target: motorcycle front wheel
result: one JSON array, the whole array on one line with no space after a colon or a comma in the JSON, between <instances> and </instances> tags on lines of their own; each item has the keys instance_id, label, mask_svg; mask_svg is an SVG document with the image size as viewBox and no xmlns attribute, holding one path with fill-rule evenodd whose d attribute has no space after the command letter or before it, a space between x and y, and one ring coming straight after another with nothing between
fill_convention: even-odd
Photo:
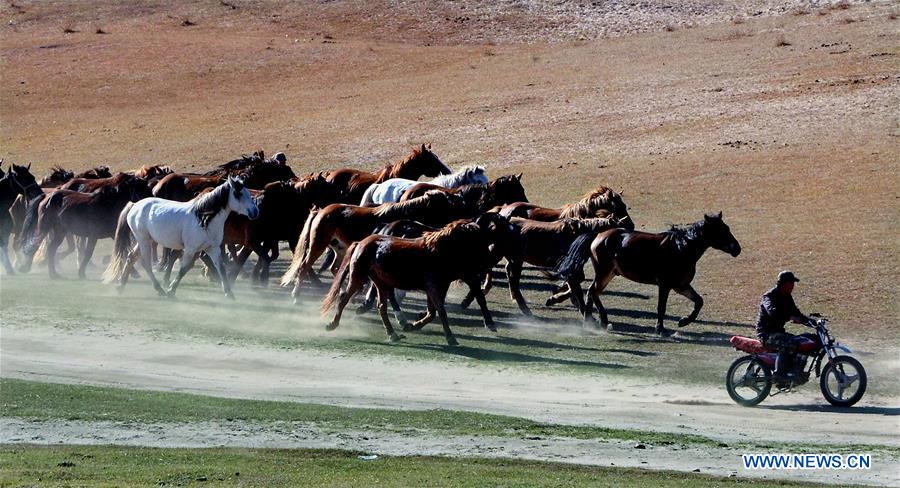
<instances>
[{"instance_id":1,"label":"motorcycle front wheel","mask_svg":"<svg viewBox=\"0 0 900 488\"><path fill-rule=\"evenodd\" d=\"M760 403L768 396L772 386L772 371L768 366L752 356L747 356L736 359L731 365L726 375L726 388L731 398L737 403L743 406L754 406Z\"/></svg>"},{"instance_id":2,"label":"motorcycle front wheel","mask_svg":"<svg viewBox=\"0 0 900 488\"><path fill-rule=\"evenodd\" d=\"M827 363L823 369L820 380L820 387L823 395L828 402L835 406L842 407L849 407L857 403L864 395L867 385L867 378L865 370L859 361L849 356L837 356Z\"/></svg>"}]
</instances>

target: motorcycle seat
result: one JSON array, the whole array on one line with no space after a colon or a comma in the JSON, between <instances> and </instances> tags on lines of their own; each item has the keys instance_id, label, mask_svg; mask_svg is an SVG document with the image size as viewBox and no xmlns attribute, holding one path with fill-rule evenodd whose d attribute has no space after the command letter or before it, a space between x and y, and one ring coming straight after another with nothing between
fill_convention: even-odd
<instances>
[{"instance_id":1,"label":"motorcycle seat","mask_svg":"<svg viewBox=\"0 0 900 488\"><path fill-rule=\"evenodd\" d=\"M759 354L769 352L773 352L775 351L764 346L760 340L741 336L731 336L730 343L737 349L752 354Z\"/></svg>"}]
</instances>

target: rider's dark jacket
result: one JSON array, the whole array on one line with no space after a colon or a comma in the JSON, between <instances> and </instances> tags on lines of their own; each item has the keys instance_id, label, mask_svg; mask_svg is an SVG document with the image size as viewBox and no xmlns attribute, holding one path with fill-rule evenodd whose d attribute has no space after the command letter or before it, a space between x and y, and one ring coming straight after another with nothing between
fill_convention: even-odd
<instances>
[{"instance_id":1,"label":"rider's dark jacket","mask_svg":"<svg viewBox=\"0 0 900 488\"><path fill-rule=\"evenodd\" d=\"M787 294L779 293L777 287L769 290L763 296L760 304L758 318L756 326L757 335L763 342L770 334L777 333L785 333L785 325L793 317L803 317L803 315L796 306L791 295Z\"/></svg>"}]
</instances>

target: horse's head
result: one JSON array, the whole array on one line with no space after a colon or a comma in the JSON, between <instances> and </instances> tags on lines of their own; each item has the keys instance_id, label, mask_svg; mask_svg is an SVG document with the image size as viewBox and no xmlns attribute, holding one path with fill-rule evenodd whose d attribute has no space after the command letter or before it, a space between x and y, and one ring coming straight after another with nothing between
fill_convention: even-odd
<instances>
[{"instance_id":1,"label":"horse's head","mask_svg":"<svg viewBox=\"0 0 900 488\"><path fill-rule=\"evenodd\" d=\"M247 187L255 189L262 189L266 184L277 181L289 180L296 177L292 169L286 164L274 162L266 162L253 165L247 168L242 177Z\"/></svg>"},{"instance_id":2,"label":"horse's head","mask_svg":"<svg viewBox=\"0 0 900 488\"><path fill-rule=\"evenodd\" d=\"M619 222L619 226L628 230L634 230L635 226L628 212L628 208L622 197L622 194L609 189L607 197L607 208L615 218L617 218Z\"/></svg>"},{"instance_id":3,"label":"horse's head","mask_svg":"<svg viewBox=\"0 0 900 488\"><path fill-rule=\"evenodd\" d=\"M732 234L728 225L724 223L721 211L716 215L705 215L703 225L703 235L711 247L727 253L736 258L741 253L741 247L739 243Z\"/></svg>"},{"instance_id":4,"label":"horse's head","mask_svg":"<svg viewBox=\"0 0 900 488\"><path fill-rule=\"evenodd\" d=\"M415 179L420 175L424 175L430 177L436 177L440 175L448 175L453 172L431 151L431 145L422 144L420 148L414 149L412 154L406 163L409 167L409 174L415 173L416 177L409 179Z\"/></svg>"},{"instance_id":5,"label":"horse's head","mask_svg":"<svg viewBox=\"0 0 900 488\"><path fill-rule=\"evenodd\" d=\"M113 176L109 167L105 165L100 165L86 172L86 177L90 177L98 179L105 178L109 178Z\"/></svg>"},{"instance_id":6,"label":"horse's head","mask_svg":"<svg viewBox=\"0 0 900 488\"><path fill-rule=\"evenodd\" d=\"M228 209L241 215L245 215L252 220L259 216L259 209L254 198L241 180L233 177L229 177L225 184L228 186L229 195L228 200Z\"/></svg>"},{"instance_id":7,"label":"horse's head","mask_svg":"<svg viewBox=\"0 0 900 488\"><path fill-rule=\"evenodd\" d=\"M14 164L11 166L10 173L18 188L17 190L27 197L32 198L42 192L34 176L30 171L31 163L25 166L21 166Z\"/></svg>"},{"instance_id":8,"label":"horse's head","mask_svg":"<svg viewBox=\"0 0 900 488\"><path fill-rule=\"evenodd\" d=\"M474 165L465 168L464 172L465 184L488 184L490 180L489 179L483 166Z\"/></svg>"},{"instance_id":9,"label":"horse's head","mask_svg":"<svg viewBox=\"0 0 900 488\"><path fill-rule=\"evenodd\" d=\"M489 184L492 198L491 206L496 205L510 204L516 202L528 202L522 182L521 184L522 172L517 175L508 175L497 178Z\"/></svg>"},{"instance_id":10,"label":"horse's head","mask_svg":"<svg viewBox=\"0 0 900 488\"><path fill-rule=\"evenodd\" d=\"M152 192L150 186L147 180L137 176L127 175L119 185L120 190L128 193L130 201L136 202L142 199L152 197Z\"/></svg>"},{"instance_id":11,"label":"horse's head","mask_svg":"<svg viewBox=\"0 0 900 488\"><path fill-rule=\"evenodd\" d=\"M488 234L490 239L494 246L497 246L502 253L506 250L511 249L518 242L520 235L520 228L511 223L509 219L496 212L486 212L475 218L474 221L480 228Z\"/></svg>"}]
</instances>

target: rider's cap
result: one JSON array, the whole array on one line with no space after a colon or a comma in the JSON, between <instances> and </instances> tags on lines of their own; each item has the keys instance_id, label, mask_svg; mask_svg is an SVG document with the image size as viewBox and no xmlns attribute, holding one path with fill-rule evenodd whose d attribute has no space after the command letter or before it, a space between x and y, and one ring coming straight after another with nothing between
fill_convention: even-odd
<instances>
[{"instance_id":1,"label":"rider's cap","mask_svg":"<svg viewBox=\"0 0 900 488\"><path fill-rule=\"evenodd\" d=\"M797 282L801 281L790 271L786 270L779 273L778 278L778 284L789 282Z\"/></svg>"}]
</instances>

